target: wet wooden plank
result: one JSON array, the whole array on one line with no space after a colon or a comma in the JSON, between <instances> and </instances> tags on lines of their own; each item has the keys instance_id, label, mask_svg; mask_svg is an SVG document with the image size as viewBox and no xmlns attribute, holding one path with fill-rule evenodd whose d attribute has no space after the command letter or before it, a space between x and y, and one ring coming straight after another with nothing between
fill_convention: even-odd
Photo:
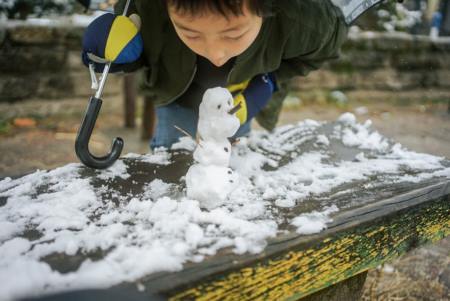
<instances>
[{"instance_id":1,"label":"wet wooden plank","mask_svg":"<svg viewBox=\"0 0 450 301\"><path fill-rule=\"evenodd\" d=\"M157 273L146 276L133 283L124 283L113 288L128 291L137 291L137 282L145 286L144 294L153 295L158 294L174 300L295 300L306 297L347 280L426 243L431 243L450 235L450 179L442 177L434 177L412 182L391 181L392 174L381 172L366 179L340 185L328 192L309 197L292 208L278 210L278 216L286 221L278 226L282 233L270 241L262 253L237 255L230 249L225 249L199 263L186 263L182 271L170 273ZM184 183L179 179L185 175L192 162L192 154L184 151L171 152L170 164L156 164L133 158L124 158L123 162L130 176L126 179L118 177L104 179L98 176L100 172L86 168L80 168L81 177L90 179L90 185L97 190L102 199L118 203L125 203L145 192L146 185L156 178L176 185L171 197L176 198L183 195ZM312 235L299 235L287 221L300 214L334 204L341 209L332 216L333 220L325 231ZM106 255L100 251L95 253L71 255L54 254L42 259L55 270L63 273L76 270L87 257L97 261ZM361 150L331 141L329 162L349 161L353 159ZM260 151L273 158L282 166L291 160L293 152L288 152L282 155L272 154L261 147ZM40 236L39 232L31 229L22 236L33 240ZM292 141L300 141L303 132L285 135ZM304 153L315 147L313 142L300 145ZM402 174L415 175L415 170L405 168L398 172ZM324 125L319 133L332 133L332 126ZM48 187L44 185L36 190L36 194L45 193ZM444 166L450 166L450 161L443 160ZM0 199L0 206L7 201ZM269 171L274 167L266 166Z\"/></svg>"},{"instance_id":2,"label":"wet wooden plank","mask_svg":"<svg viewBox=\"0 0 450 301\"><path fill-rule=\"evenodd\" d=\"M252 258L231 258L220 267L215 277L210 267L214 267L214 262L191 271L184 269L185 275L177 275L183 278L187 277L194 281L193 277L205 270L209 271L208 276L204 275L194 286L184 282L185 289L180 289L173 286L174 279L169 279L170 287L167 291L173 300L195 298L199 300L232 300L236 298L243 300L251 300L268 299L272 300L295 299L311 294L385 262L425 243L436 241L450 234L450 199L448 195L413 209L403 210L364 223L360 222L346 224L345 220L336 217L337 225L315 237L307 239L285 237L272 241L263 256ZM161 286L165 281L157 280ZM234 267L236 271L226 272ZM177 293L171 294L174 289Z\"/></svg>"},{"instance_id":3,"label":"wet wooden plank","mask_svg":"<svg viewBox=\"0 0 450 301\"><path fill-rule=\"evenodd\" d=\"M337 215L328 229L316 235L302 236L292 233L274 238L262 254L254 255L235 255L231 253L223 252L200 263L186 265L183 271L175 273L158 273L141 280L148 292L164 294L174 300L294 300L307 296L379 265L424 244L437 241L450 234L450 182L444 182L422 188L352 210L348 210Z\"/></svg>"},{"instance_id":4,"label":"wet wooden plank","mask_svg":"<svg viewBox=\"0 0 450 301\"><path fill-rule=\"evenodd\" d=\"M294 217L302 212L308 212L318 204L322 206L334 203L343 209L333 216L333 221L324 232L314 235L297 235L288 224L280 226L281 230L288 230L288 234L281 235L270 241L264 252L256 255L237 255L226 249L200 263L187 263L182 271L174 273L157 273L139 280L146 288L146 292L153 294L162 294L173 300L293 300L307 296L375 267L421 245L434 242L450 234L450 181L441 179L430 179L414 183L397 183L378 187L376 178L372 178L373 188L363 191L353 190L349 191L345 185L323 198L314 198L304 201L294 208L283 210L279 213ZM177 183L186 172L192 161L190 154L181 152L173 154L171 165L160 165L149 168L147 163L131 160L127 161L131 178L114 180L107 183L101 180L93 181L94 185L107 185L123 193L140 194L143 184L159 177L169 183ZM135 288L135 284L124 284L119 287L130 289ZM86 176L92 176L93 171L85 169ZM359 183L356 187L364 187L363 183Z\"/></svg>"}]
</instances>

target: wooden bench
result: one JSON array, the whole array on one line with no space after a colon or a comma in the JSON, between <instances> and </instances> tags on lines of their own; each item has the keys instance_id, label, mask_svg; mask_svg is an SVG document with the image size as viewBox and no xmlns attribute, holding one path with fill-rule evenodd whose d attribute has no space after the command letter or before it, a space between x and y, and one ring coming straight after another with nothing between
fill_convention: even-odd
<instances>
[{"instance_id":1,"label":"wooden bench","mask_svg":"<svg viewBox=\"0 0 450 301\"><path fill-rule=\"evenodd\" d=\"M379 188L374 191L356 191L340 194L341 190L335 192L331 202L348 208L336 214L326 230L316 235L298 235L287 226L282 228L291 232L274 238L262 253L257 255L237 255L224 251L200 263L188 263L182 271L174 273L158 273L144 278L140 281L145 287L148 293L165 295L173 300L357 300L361 293L367 271L425 244L435 242L450 234L450 181L430 180L415 184L402 184ZM169 174L172 179L183 175L190 163L190 158L183 156L170 166L159 167L156 176ZM307 211L315 202L324 200L311 199L292 210L286 210L285 214L294 215ZM135 162L130 164L137 175L147 167ZM132 283L118 286L127 291L136 290L136 284ZM353 206L348 204L360 203L361 198L366 199L363 206Z\"/></svg>"},{"instance_id":2,"label":"wooden bench","mask_svg":"<svg viewBox=\"0 0 450 301\"><path fill-rule=\"evenodd\" d=\"M234 254L230 248L224 249L200 262L188 262L180 272L162 272L148 275L135 282L126 282L104 291L118 291L138 293L149 298L156 295L164 299L177 300L358 300L367 271L425 244L436 242L450 234L450 173L443 176L434 176L409 182L395 182L387 184L389 176L410 174L413 180L418 173L410 168L396 173L372 175L367 179L344 184L326 193L309 197L292 208L280 209L278 214L286 219L332 204L339 206L339 211L331 215L332 220L324 231L309 235L299 235L289 223L279 224L280 234L269 240L265 249L259 254ZM166 165L156 164L137 158L122 159L131 177L105 180L98 176L99 172L83 167L80 171L83 177L91 179L92 185L117 200L118 196L128 201L154 179L160 179L165 182L178 184L192 162L190 152L176 151L171 153L171 163ZM86 257L80 254L70 256L60 253L44 258L51 268L58 271L73 271ZM351 161L360 150L331 141L332 158L336 162ZM300 154L314 144L302 145ZM289 153L279 158L280 162L293 155ZM0 201L0 207L7 203L8 199L4 197ZM450 161L443 160L443 165L450 168ZM44 194L46 187L42 186L38 191ZM138 292L138 287L145 288L144 292ZM100 259L103 254L96 254Z\"/></svg>"},{"instance_id":3,"label":"wooden bench","mask_svg":"<svg viewBox=\"0 0 450 301\"><path fill-rule=\"evenodd\" d=\"M394 185L377 189L377 195L362 191L340 194L336 191L332 202L340 205L358 203L362 197L368 201L362 206L351 206L335 215L332 222L325 231L315 235L299 235L291 231L270 241L263 253L256 255L236 255L229 252L223 252L200 263L188 263L180 273L160 273L146 277L141 282L146 287L146 291L170 296L170 300L295 300L317 293L303 300L357 300L365 280L365 272L422 245L439 240L450 234L450 181L435 181L431 180L413 185ZM169 166L160 170L160 174L171 174L175 168L182 174L185 170L185 158L173 166ZM318 200L312 199L286 214L292 214L304 212ZM136 284L124 284L119 287L129 290ZM136 171L142 170L143 166L135 165Z\"/></svg>"}]
</instances>

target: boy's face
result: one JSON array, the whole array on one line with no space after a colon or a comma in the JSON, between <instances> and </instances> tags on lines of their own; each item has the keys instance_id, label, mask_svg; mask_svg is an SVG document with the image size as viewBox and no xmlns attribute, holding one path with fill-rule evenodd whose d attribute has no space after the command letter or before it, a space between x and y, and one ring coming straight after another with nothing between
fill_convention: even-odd
<instances>
[{"instance_id":1,"label":"boy's face","mask_svg":"<svg viewBox=\"0 0 450 301\"><path fill-rule=\"evenodd\" d=\"M206 58L217 67L224 65L229 59L237 56L244 52L253 42L256 38L262 26L262 18L250 12L244 2L242 11L242 15L236 16L231 13L226 17L218 13L206 11L194 16L176 10L169 5L168 10L170 18L179 37L189 48L197 54Z\"/></svg>"}]
</instances>

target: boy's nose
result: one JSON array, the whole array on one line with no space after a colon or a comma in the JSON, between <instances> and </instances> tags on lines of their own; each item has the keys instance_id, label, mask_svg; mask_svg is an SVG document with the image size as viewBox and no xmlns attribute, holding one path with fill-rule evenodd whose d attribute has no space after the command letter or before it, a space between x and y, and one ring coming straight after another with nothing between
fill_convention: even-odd
<instances>
[{"instance_id":1,"label":"boy's nose","mask_svg":"<svg viewBox=\"0 0 450 301\"><path fill-rule=\"evenodd\" d=\"M207 57L215 66L219 67L226 63L226 52L219 49L213 49L209 51L208 52L208 57Z\"/></svg>"},{"instance_id":2,"label":"boy's nose","mask_svg":"<svg viewBox=\"0 0 450 301\"><path fill-rule=\"evenodd\" d=\"M221 67L226 61L224 59L220 59L218 60L212 61L213 64L217 67Z\"/></svg>"}]
</instances>

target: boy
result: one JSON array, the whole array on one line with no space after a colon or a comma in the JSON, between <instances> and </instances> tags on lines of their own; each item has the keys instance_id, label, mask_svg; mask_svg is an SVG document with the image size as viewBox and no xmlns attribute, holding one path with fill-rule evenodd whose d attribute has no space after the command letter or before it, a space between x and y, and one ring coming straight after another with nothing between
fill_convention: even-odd
<instances>
[{"instance_id":1,"label":"boy","mask_svg":"<svg viewBox=\"0 0 450 301\"><path fill-rule=\"evenodd\" d=\"M100 17L90 24L85 34L83 60L85 64L94 63L97 71L101 71L103 57L112 62L112 70L129 72L141 67L146 68L141 92L152 96L156 105L157 127L150 145L152 149L159 147L169 147L183 135L174 126L182 128L195 137L198 118L198 108L205 90L217 86L227 87L233 94L235 104L241 104L237 115L242 123L236 137L249 134L251 120L255 117L261 126L269 130L275 127L285 94L282 88L287 80L296 75L306 76L311 70L318 69L323 62L337 58L339 49L347 34L347 28L340 10L333 5L330 0L131 0L127 14L129 19L122 17L120 21L112 15ZM115 7L116 14L122 14L127 0L120 0ZM131 31L130 24L136 27ZM113 52L107 49L112 46Z\"/></svg>"}]
</instances>

